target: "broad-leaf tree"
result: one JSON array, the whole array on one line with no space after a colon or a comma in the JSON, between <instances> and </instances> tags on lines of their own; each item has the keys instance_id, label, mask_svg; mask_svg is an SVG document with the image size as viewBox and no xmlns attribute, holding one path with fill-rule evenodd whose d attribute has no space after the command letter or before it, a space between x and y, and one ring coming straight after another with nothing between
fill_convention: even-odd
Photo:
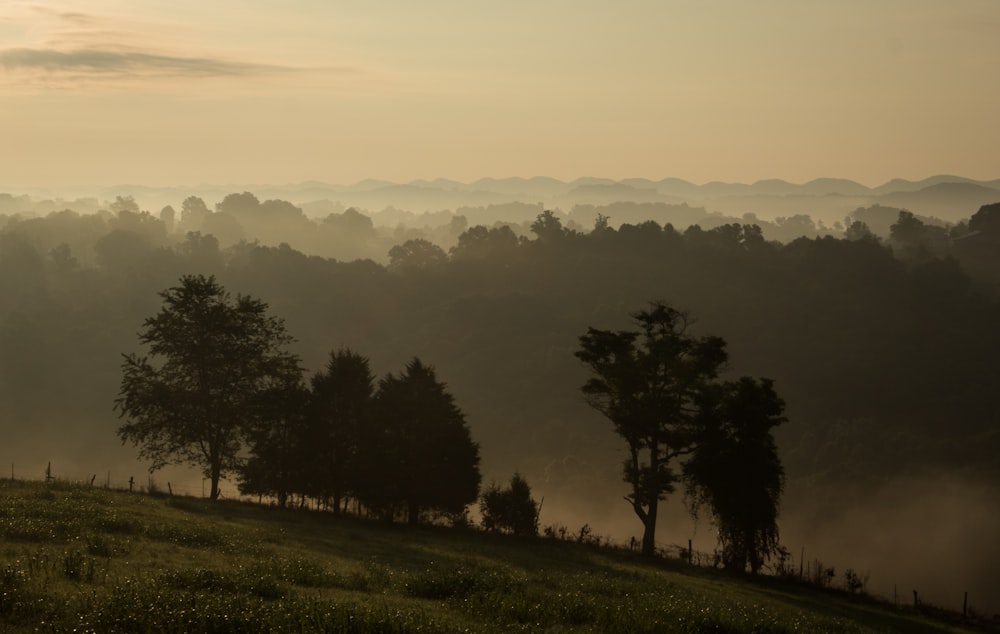
<instances>
[{"instance_id":1,"label":"broad-leaf tree","mask_svg":"<svg viewBox=\"0 0 1000 634\"><path fill-rule=\"evenodd\" d=\"M180 284L159 293L164 303L157 314L145 320L138 336L141 344L148 346L149 357L134 354L123 355L121 388L114 407L125 421L116 431L121 440L138 446L140 458L151 460L151 471L177 463L199 466L211 481L211 499L219 496L219 480L239 465L239 455L248 431L261 423L276 410L268 402L275 385L288 385L288 377L301 375L298 359L283 349L291 340L281 319L268 315L266 302L240 294L234 298L212 277L191 275L180 278Z\"/></svg>"},{"instance_id":2,"label":"broad-leaf tree","mask_svg":"<svg viewBox=\"0 0 1000 634\"><path fill-rule=\"evenodd\" d=\"M717 527L725 568L743 571L747 569L756 574L762 565L779 546L777 521L779 502L784 483L784 473L771 430L786 420L783 416L784 402L776 393L771 380L743 377L736 381L723 383L706 392L697 447L683 467L686 490L692 514L705 507L710 511Z\"/></svg>"},{"instance_id":3,"label":"broad-leaf tree","mask_svg":"<svg viewBox=\"0 0 1000 634\"><path fill-rule=\"evenodd\" d=\"M590 328L580 339L581 348L574 354L591 367L593 373L582 389L589 404L608 418L627 445L628 455L624 464L624 479L632 488L626 499L643 524L642 553L652 555L655 551L655 534L659 503L674 490L678 477L673 462L694 451L704 392L714 381L727 359L724 340L715 336L696 337L688 332L688 316L664 303L653 303L649 309L632 314L637 330L611 331Z\"/></svg>"},{"instance_id":4,"label":"broad-leaf tree","mask_svg":"<svg viewBox=\"0 0 1000 634\"><path fill-rule=\"evenodd\" d=\"M717 525L727 567L756 572L778 545L777 511L784 478L771 430L783 421L784 402L776 395L771 380L744 377L734 382L719 381L718 374L728 360L723 339L714 336L696 337L687 332L689 320L685 314L665 304L654 302L648 310L632 314L637 331L604 331L591 328L580 338L581 348L575 355L592 367L593 375L582 388L589 403L610 419L629 447L623 477L632 487L627 499L644 525L642 553L654 554L658 503L673 491L679 478L675 463L679 463L693 513L703 506L710 509Z\"/></svg>"},{"instance_id":5,"label":"broad-leaf tree","mask_svg":"<svg viewBox=\"0 0 1000 634\"><path fill-rule=\"evenodd\" d=\"M393 246L388 253L390 260L388 268L393 271L419 270L424 271L439 270L448 263L448 256L442 248L423 238L408 239L404 244Z\"/></svg>"}]
</instances>

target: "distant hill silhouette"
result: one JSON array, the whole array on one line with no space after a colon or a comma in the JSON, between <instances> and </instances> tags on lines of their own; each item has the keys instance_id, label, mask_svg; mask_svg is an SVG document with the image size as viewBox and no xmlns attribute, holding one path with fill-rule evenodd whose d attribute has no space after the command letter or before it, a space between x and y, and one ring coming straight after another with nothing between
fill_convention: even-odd
<instances>
[{"instance_id":1,"label":"distant hill silhouette","mask_svg":"<svg viewBox=\"0 0 1000 634\"><path fill-rule=\"evenodd\" d=\"M483 178L467 183L445 178L415 180L406 184L371 178L347 185L312 180L283 185L255 184L209 184L162 187L128 184L109 187L33 188L6 191L13 198L27 196L42 203L40 209L73 208L67 201L94 199L96 205L123 196L133 196L142 209L157 212L166 205L176 206L188 196L200 196L211 206L232 192L251 191L261 200L286 200L305 209L344 209L351 207L373 215L389 207L417 214L512 203L538 204L569 214L575 205L613 204L619 202L686 204L738 218L748 213L767 220L805 214L830 225L844 219L852 210L876 204L906 209L920 215L956 222L969 217L982 205L1000 201L1000 179L980 181L956 175L940 174L917 181L896 178L874 188L850 180L824 177L797 184L780 179L763 179L750 184L716 181L698 184L680 178L629 178L618 180L588 176L569 181L547 177Z\"/></svg>"},{"instance_id":2,"label":"distant hill silhouette","mask_svg":"<svg viewBox=\"0 0 1000 634\"><path fill-rule=\"evenodd\" d=\"M879 196L878 200L882 205L901 208L950 221L955 221L968 217L981 206L1000 201L1000 190L969 181L959 182L940 182L915 191L900 191Z\"/></svg>"}]
</instances>

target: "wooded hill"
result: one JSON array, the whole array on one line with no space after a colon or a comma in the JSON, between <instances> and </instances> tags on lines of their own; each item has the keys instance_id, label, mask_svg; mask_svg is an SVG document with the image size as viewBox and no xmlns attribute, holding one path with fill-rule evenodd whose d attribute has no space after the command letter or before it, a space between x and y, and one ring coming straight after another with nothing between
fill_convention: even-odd
<instances>
[{"instance_id":1,"label":"wooded hill","mask_svg":"<svg viewBox=\"0 0 1000 634\"><path fill-rule=\"evenodd\" d=\"M628 314L660 299L692 312L697 333L722 335L728 343L733 373L769 377L787 404L788 423L777 431L788 479L783 518L810 513L830 523L885 482L944 474L993 488L1000 479L1000 404L994 396L1000 381L1000 310L990 277L996 213L980 211L971 244L907 221L891 242L858 231L851 239L827 237L774 244L748 224L680 231L652 222L613 228L603 222L587 233L567 230L555 215L540 215L527 239L499 227L466 229L450 254L425 242L402 243L389 265L303 255L292 245L266 247L247 242L223 249L211 235L171 232L161 218L123 209L111 215L56 214L31 220L4 219L0 238L0 404L8 461L32 465L38 474L48 460L76 478L130 464L131 454L113 437L117 422L111 408L120 380L121 353L134 351L139 324L159 307L157 292L187 273L214 274L227 289L263 298L298 340L292 347L311 371L319 370L331 351L345 345L369 357L377 375L401 367L415 355L433 365L465 413L481 452L485 481L524 473L557 521L611 526L614 516L630 521L621 494L619 443L605 420L587 407L579 395L587 371L572 354L587 327L626 328ZM996 561L988 545L980 560Z\"/></svg>"}]
</instances>

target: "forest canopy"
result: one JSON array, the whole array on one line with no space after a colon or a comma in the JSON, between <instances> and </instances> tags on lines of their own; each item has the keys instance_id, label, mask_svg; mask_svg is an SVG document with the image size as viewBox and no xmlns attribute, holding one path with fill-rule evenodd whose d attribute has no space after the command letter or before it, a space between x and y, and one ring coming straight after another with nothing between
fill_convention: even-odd
<instances>
[{"instance_id":1,"label":"forest canopy","mask_svg":"<svg viewBox=\"0 0 1000 634\"><path fill-rule=\"evenodd\" d=\"M331 349L363 350L377 376L402 367L415 356L429 360L462 398L462 408L481 447L484 476L495 479L519 470L540 490L585 506L618 499L614 434L578 397L586 373L573 356L575 338L589 326L626 328L628 312L657 297L697 314L701 331L725 333L730 353L754 373L775 379L793 424L775 431L792 499L803 482L841 492L861 490L888 477L951 470L987 483L1000 481L995 421L1000 413L991 388L1000 383L996 256L993 206L971 211L969 220L944 231L898 212L887 237L865 229L864 214L856 214L858 226L843 235L770 242L757 225L738 223L680 229L653 220L619 226L603 220L590 229L569 227L562 214L540 214L520 229L454 225L454 249L437 245L430 233L401 235L383 244L383 263L392 248L420 238L432 246L399 250L395 268L372 260L315 256L297 244L229 243L210 233L186 230L185 218L224 213L247 220L269 214L315 229L316 224L287 205L239 196L215 212L196 200L185 200L176 213L146 213L124 197L114 209L92 214L61 211L34 218L5 217L0 235L0 415L13 422L7 446L41 464L51 458L84 471L101 471L129 460L120 450L109 446L108 396L118 392L120 352L134 349L136 326L159 308L158 292L186 274L214 275L228 290L264 299L299 340L288 347L310 373L322 368ZM344 212L324 230L334 243L373 231L362 215Z\"/></svg>"}]
</instances>

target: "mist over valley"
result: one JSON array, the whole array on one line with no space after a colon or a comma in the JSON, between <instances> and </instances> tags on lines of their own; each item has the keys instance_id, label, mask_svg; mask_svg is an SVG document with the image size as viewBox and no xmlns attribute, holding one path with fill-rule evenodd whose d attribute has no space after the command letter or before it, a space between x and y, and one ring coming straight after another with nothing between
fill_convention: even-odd
<instances>
[{"instance_id":1,"label":"mist over valley","mask_svg":"<svg viewBox=\"0 0 1000 634\"><path fill-rule=\"evenodd\" d=\"M771 377L789 420L775 430L786 479L779 515L780 538L796 565L824 565L870 573L869 591L890 597L917 589L930 601L954 607L966 590L981 610L998 610L1000 451L996 386L1000 384L1000 182L941 177L920 182L892 181L875 189L831 178L800 185L771 180L748 185L631 180L484 179L470 184L440 180L399 185L372 181L345 188L331 185L15 190L0 195L0 412L5 438L3 459L17 479L42 479L48 466L61 479L165 487L186 495L204 495L198 471L172 467L152 474L114 434L121 421L111 409L121 381L122 354L141 351L135 332L160 306L159 293L190 274L214 275L229 291L261 298L285 324L308 377L322 369L332 351L346 347L368 358L375 376L398 371L415 356L432 365L464 413L481 453L483 485L521 473L542 501L540 524L575 531L586 524L597 534L625 544L642 528L623 497L623 442L606 419L587 406L581 394L588 370L574 355L587 328L628 329L629 315L661 300L691 313L694 333L725 338L730 356L725 375ZM691 520L680 489L666 498L656 539L663 549L694 543L705 554L717 547L711 519ZM234 482L223 482L223 497L239 497Z\"/></svg>"}]
</instances>

